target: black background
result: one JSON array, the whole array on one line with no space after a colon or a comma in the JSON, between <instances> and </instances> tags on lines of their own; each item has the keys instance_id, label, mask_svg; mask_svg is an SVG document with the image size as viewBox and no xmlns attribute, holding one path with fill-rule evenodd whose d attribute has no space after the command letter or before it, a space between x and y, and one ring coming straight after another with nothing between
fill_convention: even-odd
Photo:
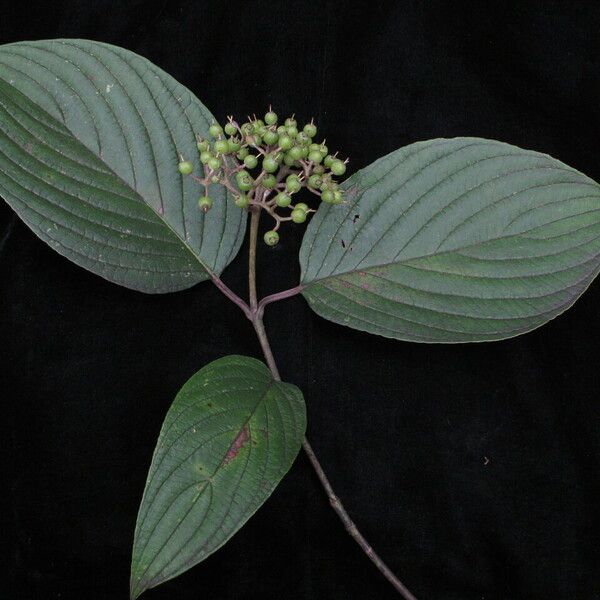
<instances>
[{"instance_id":1,"label":"black background","mask_svg":"<svg viewBox=\"0 0 600 600\"><path fill-rule=\"evenodd\" d=\"M415 345L371 336L321 320L299 297L269 307L266 322L283 377L303 388L309 409L309 436L340 496L372 544L420 600L600 599L598 352L600 348L600 284L596 281L572 310L541 329L520 338L492 344L447 346ZM352 171L401 146L421 139L467 135L495 138L550 154L600 180L600 7L597 2L319 2L136 2L3 2L0 43L54 37L82 37L112 42L144 55L192 89L218 118L263 111L270 102L281 115L294 111L303 120L314 115L329 144L351 157ZM6 599L126 599L133 526L152 450L164 415L179 387L205 363L229 353L261 356L249 323L208 282L176 295L148 296L115 286L68 262L37 239L2 202L0 209L0 311L3 453L9 460L2 474L8 542ZM148 599L390 599L396 596L343 530L322 493L305 457L301 455L287 478L241 532L213 556L184 575L146 594ZM260 288L265 295L295 285L298 276L297 253L304 228L289 227L277 249L260 248ZM223 276L234 289L245 294L245 249Z\"/></svg>"}]
</instances>

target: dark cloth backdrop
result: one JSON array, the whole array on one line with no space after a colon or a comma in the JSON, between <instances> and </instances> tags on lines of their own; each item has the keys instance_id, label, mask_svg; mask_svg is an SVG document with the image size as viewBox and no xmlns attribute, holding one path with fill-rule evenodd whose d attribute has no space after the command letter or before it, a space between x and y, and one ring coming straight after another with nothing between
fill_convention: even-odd
<instances>
[{"instance_id":1,"label":"dark cloth backdrop","mask_svg":"<svg viewBox=\"0 0 600 600\"><path fill-rule=\"evenodd\" d=\"M309 410L308 435L340 496L368 539L420 600L600 599L599 505L599 417L600 283L595 282L570 311L541 329L514 340L478 345L415 345L372 336L321 320L299 296L268 308L266 322L283 377L303 389ZM1 4L0 42L61 37L91 38L121 45L147 57L192 89L218 118L264 111L270 102L282 116L293 111L302 121L314 115L330 146L351 157L351 172L395 149L418 140L466 135L494 138L547 153L600 180L600 7L598 2L345 2L112 1L30 2ZM150 296L120 288L68 262L39 240L0 202L0 370L2 397L2 486L6 577L4 599L126 600L134 522L154 444L165 413L180 386L208 361L233 353L260 357L259 347L244 316L207 282L173 295ZM289 475L262 508L226 546L186 574L146 594L148 600L247 599L275 600L390 599L397 597L344 531L326 500L305 457L301 454ZM260 248L260 289L265 294L294 286L299 274L297 254L304 228L286 226L277 249ZM232 288L245 294L246 249L223 275Z\"/></svg>"}]
</instances>

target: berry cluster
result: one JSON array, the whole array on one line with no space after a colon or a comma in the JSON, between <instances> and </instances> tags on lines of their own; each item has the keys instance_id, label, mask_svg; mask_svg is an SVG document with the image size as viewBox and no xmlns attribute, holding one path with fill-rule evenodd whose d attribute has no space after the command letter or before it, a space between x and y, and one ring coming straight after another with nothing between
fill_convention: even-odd
<instances>
[{"instance_id":1,"label":"berry cluster","mask_svg":"<svg viewBox=\"0 0 600 600\"><path fill-rule=\"evenodd\" d=\"M344 174L348 160L343 161L334 154L330 154L325 142L317 143L313 141L318 129L312 120L300 130L294 116L285 119L284 124L278 124L278 116L270 108L262 120L255 117L240 125L230 117L224 128L214 122L209 129L210 139L198 138L199 159L203 167L203 177L194 176L194 163L180 156L179 171L182 175L189 175L205 187L205 194L199 199L199 208L206 212L213 206L213 200L207 192L210 184L222 184L233 193L235 204L242 209L264 209L275 221L275 226L264 235L266 245L275 246L279 240L278 230L284 220L302 224L313 211L306 203L294 201L295 195L304 188L316 195L324 202L332 204L343 203L343 192L335 178Z\"/></svg>"}]
</instances>

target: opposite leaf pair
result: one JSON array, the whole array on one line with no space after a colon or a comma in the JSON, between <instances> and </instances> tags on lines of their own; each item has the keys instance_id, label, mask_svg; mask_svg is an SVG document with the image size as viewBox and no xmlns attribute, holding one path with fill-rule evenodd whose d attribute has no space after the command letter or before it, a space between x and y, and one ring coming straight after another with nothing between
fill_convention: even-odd
<instances>
[{"instance_id":1,"label":"opposite leaf pair","mask_svg":"<svg viewBox=\"0 0 600 600\"><path fill-rule=\"evenodd\" d=\"M440 139L416 143L391 153L350 177L339 188L341 202L322 202L308 226L300 252L301 280L297 288L246 304L218 278L237 253L247 230L243 182L228 192L221 184L215 154L210 182L210 201L199 209L197 184L177 162L202 153L214 117L189 91L145 59L120 48L81 39L10 44L0 47L0 193L36 234L64 256L115 283L149 293L177 292L209 278L243 309L263 337L262 310L271 301L302 293L316 312L326 318L370 333L419 342L469 342L509 338L536 328L567 309L586 288L600 269L600 186L581 173L548 156L499 142L474 138ZM241 357L227 357L204 368L183 387L167 417L154 456L136 527L131 586L132 597L201 561L235 533L268 496L288 470L302 443L306 420L303 397L295 387L277 381L261 362ZM247 135L289 136L290 132L267 128ZM281 158L274 147L273 166Z\"/></svg>"}]
</instances>

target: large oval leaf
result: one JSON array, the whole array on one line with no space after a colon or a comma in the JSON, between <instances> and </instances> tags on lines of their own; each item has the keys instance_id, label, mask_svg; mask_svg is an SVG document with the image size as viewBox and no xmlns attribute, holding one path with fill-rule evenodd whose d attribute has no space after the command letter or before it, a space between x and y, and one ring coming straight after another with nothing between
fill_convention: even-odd
<instances>
[{"instance_id":1,"label":"large oval leaf","mask_svg":"<svg viewBox=\"0 0 600 600\"><path fill-rule=\"evenodd\" d=\"M84 40L54 40L0 45L0 193L37 236L76 263L116 283L145 292L160 293L187 288L209 277L209 271L219 274L237 253L244 234L245 214L226 199L221 187L214 186L215 207L205 216L196 204L201 191L191 178L182 177L177 171L178 156L197 158L195 134L206 135L213 117L192 93L146 59L121 48Z\"/></svg>"},{"instance_id":2,"label":"large oval leaf","mask_svg":"<svg viewBox=\"0 0 600 600\"><path fill-rule=\"evenodd\" d=\"M130 597L135 598L145 590L176 576L204 559L227 541L265 501L291 466L300 449L306 426L305 404L300 390L293 385L275 381L264 364L257 360L241 356L229 356L213 362L196 373L181 389L165 419L151 465L137 521L133 553Z\"/></svg>"},{"instance_id":3,"label":"large oval leaf","mask_svg":"<svg viewBox=\"0 0 600 600\"><path fill-rule=\"evenodd\" d=\"M546 155L494 141L475 138L455 138L416 143L389 154L345 181L349 201L344 206L321 205L307 231L301 248L302 292L314 310L327 319L369 332L393 338L423 342L462 342L494 340L515 336L538 327L567 309L597 275L600 263L600 186L585 175Z\"/></svg>"}]
</instances>

